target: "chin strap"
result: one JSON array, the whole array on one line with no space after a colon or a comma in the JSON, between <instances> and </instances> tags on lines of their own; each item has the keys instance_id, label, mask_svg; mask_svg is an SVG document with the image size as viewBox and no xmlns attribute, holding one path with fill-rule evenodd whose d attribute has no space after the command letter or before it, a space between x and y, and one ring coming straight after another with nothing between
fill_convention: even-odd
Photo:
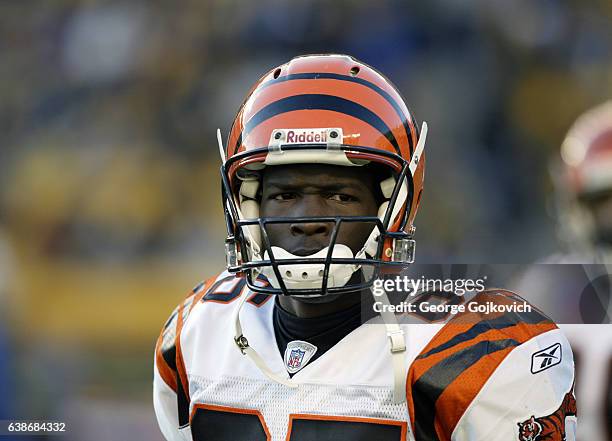
<instances>
[{"instance_id":1,"label":"chin strap","mask_svg":"<svg viewBox=\"0 0 612 441\"><path fill-rule=\"evenodd\" d=\"M283 377L271 371L264 360L261 357L249 344L247 339L243 334L239 314L248 296L243 294L235 311L233 320L234 324L234 342L243 355L245 355L257 366L259 370L272 380L291 388L297 388L299 384L293 383L290 378Z\"/></svg>"},{"instance_id":2,"label":"chin strap","mask_svg":"<svg viewBox=\"0 0 612 441\"><path fill-rule=\"evenodd\" d=\"M393 403L399 404L406 401L406 380L405 359L406 345L404 332L399 325L394 313L390 312L387 308L390 304L387 294L384 293L376 299L381 302L383 307L381 308L380 315L386 328L392 361L394 376Z\"/></svg>"},{"instance_id":3,"label":"chin strap","mask_svg":"<svg viewBox=\"0 0 612 441\"><path fill-rule=\"evenodd\" d=\"M282 279L287 289L322 289L325 264L280 264L279 269ZM328 272L328 288L345 286L353 275L353 273L359 269L359 265L343 264L330 264ZM285 260L305 258L312 259L325 259L329 252L329 246L326 247L313 254L302 256L295 255L280 247L272 246L271 250L275 258L279 260ZM331 259L354 259L352 250L346 245L336 243L333 248L331 255ZM276 274L271 266L263 266L261 272L267 279L272 287L279 288L280 284L277 278ZM264 253L264 260L271 260L267 250ZM320 294L310 296L308 297L320 296Z\"/></svg>"}]
</instances>

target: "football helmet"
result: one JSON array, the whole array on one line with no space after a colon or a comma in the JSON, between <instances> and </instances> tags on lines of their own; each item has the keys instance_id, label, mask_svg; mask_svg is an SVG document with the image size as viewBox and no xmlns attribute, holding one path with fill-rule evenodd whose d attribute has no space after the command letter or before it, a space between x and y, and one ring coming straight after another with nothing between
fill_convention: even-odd
<instances>
[{"instance_id":1,"label":"football helmet","mask_svg":"<svg viewBox=\"0 0 612 441\"><path fill-rule=\"evenodd\" d=\"M608 223L598 220L595 212L602 203L612 203L612 101L607 101L580 116L569 131L561 147L562 171L558 194L561 211L561 235L574 251L608 255L612 245L612 222Z\"/></svg>"},{"instance_id":2,"label":"football helmet","mask_svg":"<svg viewBox=\"0 0 612 441\"><path fill-rule=\"evenodd\" d=\"M221 167L223 203L228 234L226 248L228 271L245 273L249 288L258 293L313 296L351 292L371 286L374 279L387 269L412 263L415 249L413 222L418 208L423 187L425 158L423 152L427 130L426 122L420 131L414 118L395 86L375 69L349 56L329 54L299 56L265 74L251 89L236 115L224 148L219 131L217 135L223 162ZM261 175L266 166L316 162L356 168L375 163L386 172L379 185L385 200L379 207L378 216L286 217L259 217L259 198ZM297 256L270 243L266 229L269 224L324 222L333 223L328 246L310 256ZM365 222L372 225L372 232L355 256L348 246L336 242L339 228L345 222ZM348 283L355 272L366 267L373 269L357 283Z\"/></svg>"}]
</instances>

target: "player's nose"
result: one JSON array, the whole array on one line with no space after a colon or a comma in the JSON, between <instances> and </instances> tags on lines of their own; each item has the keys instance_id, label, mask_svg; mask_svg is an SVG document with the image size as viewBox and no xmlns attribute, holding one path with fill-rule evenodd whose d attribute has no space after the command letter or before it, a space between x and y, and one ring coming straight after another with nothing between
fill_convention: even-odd
<instances>
[{"instance_id":1,"label":"player's nose","mask_svg":"<svg viewBox=\"0 0 612 441\"><path fill-rule=\"evenodd\" d=\"M294 223L290 225L290 230L292 235L297 236L320 236L327 237L331 229L330 224L325 222L308 222L306 223Z\"/></svg>"},{"instance_id":2,"label":"player's nose","mask_svg":"<svg viewBox=\"0 0 612 441\"><path fill-rule=\"evenodd\" d=\"M312 222L297 222L290 224L290 231L293 236L318 236L325 237L329 236L334 224L333 222L324 222L314 221ZM305 217L330 216L334 214L327 212L324 201L321 201L321 198L313 195L302 198L301 202L298 206L294 206L294 210L293 215L296 217Z\"/></svg>"}]
</instances>

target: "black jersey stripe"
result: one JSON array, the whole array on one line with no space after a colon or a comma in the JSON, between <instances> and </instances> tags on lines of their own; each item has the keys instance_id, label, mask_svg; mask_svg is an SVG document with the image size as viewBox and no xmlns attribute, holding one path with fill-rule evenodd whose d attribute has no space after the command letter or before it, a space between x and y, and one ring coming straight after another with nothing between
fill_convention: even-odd
<instances>
[{"instance_id":1,"label":"black jersey stripe","mask_svg":"<svg viewBox=\"0 0 612 441\"><path fill-rule=\"evenodd\" d=\"M436 412L435 407L437 400L447 387L455 381L464 371L487 355L512 347L519 346L519 342L513 339L504 339L506 340L483 341L459 351L439 362L424 373L412 386L412 394L415 412L414 418L416 439L420 441L439 441L434 426Z\"/></svg>"},{"instance_id":2,"label":"black jersey stripe","mask_svg":"<svg viewBox=\"0 0 612 441\"><path fill-rule=\"evenodd\" d=\"M411 132L407 116L397 101L386 91L377 85L369 81L362 78L332 73L311 72L313 73L301 73L285 75L278 78L270 80L262 84L259 88L259 91L278 83L295 80L312 79L332 79L360 84L367 87L381 95L393 108L398 116L405 130L409 145L410 156L412 156L415 141ZM410 111L408 116L415 127L418 137L418 129ZM395 91L401 96L398 90Z\"/></svg>"},{"instance_id":3,"label":"black jersey stripe","mask_svg":"<svg viewBox=\"0 0 612 441\"><path fill-rule=\"evenodd\" d=\"M257 112L246 124L243 131L237 141L235 150L239 149L239 142L248 136L249 132L263 122L275 116L292 111L308 109L311 110L328 110L346 114L361 120L378 130L382 135L386 137L393 146L398 154L401 155L399 145L391 130L381 118L370 110L363 106L355 102L336 96L320 94L302 94L283 98L269 104Z\"/></svg>"},{"instance_id":4,"label":"black jersey stripe","mask_svg":"<svg viewBox=\"0 0 612 441\"><path fill-rule=\"evenodd\" d=\"M189 423L189 415L190 401L189 397L183 387L183 384L177 370L176 374L177 386L177 411L179 427L186 427Z\"/></svg>"},{"instance_id":5,"label":"black jersey stripe","mask_svg":"<svg viewBox=\"0 0 612 441\"><path fill-rule=\"evenodd\" d=\"M552 323L550 319L536 311L520 313L509 313L497 318L489 320L484 320L474 325L465 332L458 334L446 342L426 352L419 355L416 359L423 359L443 351L459 344L473 339L482 334L490 330L500 330L514 326L519 323L532 324Z\"/></svg>"}]
</instances>

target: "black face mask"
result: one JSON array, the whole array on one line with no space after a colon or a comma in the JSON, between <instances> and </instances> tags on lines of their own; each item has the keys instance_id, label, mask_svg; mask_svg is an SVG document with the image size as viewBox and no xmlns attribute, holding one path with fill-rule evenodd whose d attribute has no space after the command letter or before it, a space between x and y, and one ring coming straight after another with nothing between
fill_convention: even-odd
<instances>
[{"instance_id":1,"label":"black face mask","mask_svg":"<svg viewBox=\"0 0 612 441\"><path fill-rule=\"evenodd\" d=\"M248 287L255 292L266 294L295 295L336 295L361 291L370 287L383 271L396 271L413 262L414 248L413 231L407 232L408 215L404 214L397 231L390 231L392 209L388 209L383 220L376 216L321 216L283 217L261 217L250 219L241 219L238 215L238 210L230 177L230 171L235 163L268 151L268 147L238 154L228 160L221 166L222 188L222 196L228 233L226 244L228 272L245 274ZM323 258L300 257L288 259L279 259L274 255L268 234L268 227L273 224L300 223L311 223L320 222L333 223L328 245L329 253ZM376 243L376 250L370 256L347 258L331 257L337 242L338 233L343 223L361 222L378 231L379 237ZM288 289L281 274L282 267L289 265L308 265L321 265L321 286L316 288ZM398 164L400 170L395 179L396 183L389 198L389 206L394 207L402 189L402 182L406 182L405 206L411 208L414 191L414 183L409 161L393 153L377 150L376 155ZM366 280L357 277L358 284L347 283L343 286L329 286L329 276L332 264L361 266L373 274ZM263 258L256 259L249 255L248 239L243 231L243 227L253 227L259 229L261 236L260 250ZM283 151L313 150L326 148L318 145L291 145L285 147ZM264 267L273 271L280 287L275 288L263 274ZM372 151L369 147L351 146L343 145L339 148L365 154ZM388 239L393 242L390 255L383 256L384 243Z\"/></svg>"}]
</instances>

